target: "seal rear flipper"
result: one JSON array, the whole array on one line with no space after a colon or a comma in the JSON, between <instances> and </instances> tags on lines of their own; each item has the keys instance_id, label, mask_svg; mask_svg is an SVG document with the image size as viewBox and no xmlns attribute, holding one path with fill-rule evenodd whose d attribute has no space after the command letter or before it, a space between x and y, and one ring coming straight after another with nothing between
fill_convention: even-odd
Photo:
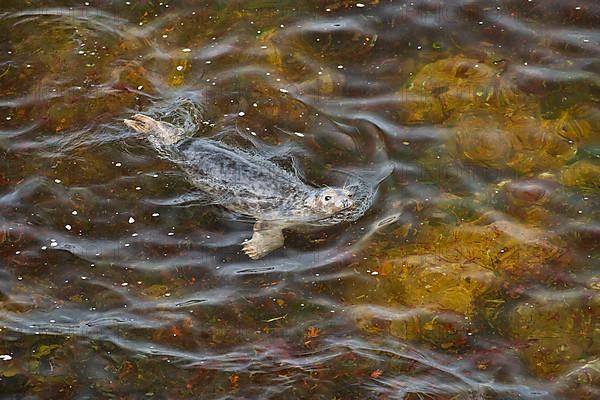
<instances>
[{"instance_id":1,"label":"seal rear flipper","mask_svg":"<svg viewBox=\"0 0 600 400\"><path fill-rule=\"evenodd\" d=\"M156 145L169 145L174 144L185 137L183 129L177 127L169 123L162 121L158 121L145 115L139 114L135 114L129 119L124 119L124 123L129 127L137 132L151 135L153 139L157 141Z\"/></svg>"},{"instance_id":2,"label":"seal rear flipper","mask_svg":"<svg viewBox=\"0 0 600 400\"><path fill-rule=\"evenodd\" d=\"M242 249L251 259L256 260L261 258L278 248L283 246L284 242L283 230L284 226L280 224L274 224L257 221L254 226L254 232L252 238L242 243L243 247Z\"/></svg>"}]
</instances>

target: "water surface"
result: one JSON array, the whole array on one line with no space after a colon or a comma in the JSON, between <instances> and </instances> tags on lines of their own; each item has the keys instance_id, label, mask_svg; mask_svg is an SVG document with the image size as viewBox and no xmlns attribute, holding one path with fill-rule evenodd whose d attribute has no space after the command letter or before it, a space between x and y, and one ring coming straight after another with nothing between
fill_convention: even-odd
<instances>
[{"instance_id":1,"label":"water surface","mask_svg":"<svg viewBox=\"0 0 600 400\"><path fill-rule=\"evenodd\" d=\"M121 398L418 399L509 399L598 398L600 394L600 278L598 274L600 150L600 5L593 1L326 1L29 1L3 0L0 12L0 219L0 391L2 398L55 399ZM357 222L309 232L288 232L285 247L256 262L245 257L239 244L252 234L252 221L193 199L193 188L182 171L121 122L135 112L169 116L196 136L225 141L273 160L315 186L343 185L357 176L379 189L372 208Z\"/></svg>"}]
</instances>

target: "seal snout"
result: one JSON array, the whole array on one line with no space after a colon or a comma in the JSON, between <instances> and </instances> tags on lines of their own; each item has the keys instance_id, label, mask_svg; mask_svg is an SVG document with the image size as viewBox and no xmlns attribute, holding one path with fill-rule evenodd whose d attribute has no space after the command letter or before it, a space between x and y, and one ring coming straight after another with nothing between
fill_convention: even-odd
<instances>
[{"instance_id":1,"label":"seal snout","mask_svg":"<svg viewBox=\"0 0 600 400\"><path fill-rule=\"evenodd\" d=\"M349 208L353 205L353 201L350 198L346 197L342 197L335 205L341 209L344 209Z\"/></svg>"}]
</instances>

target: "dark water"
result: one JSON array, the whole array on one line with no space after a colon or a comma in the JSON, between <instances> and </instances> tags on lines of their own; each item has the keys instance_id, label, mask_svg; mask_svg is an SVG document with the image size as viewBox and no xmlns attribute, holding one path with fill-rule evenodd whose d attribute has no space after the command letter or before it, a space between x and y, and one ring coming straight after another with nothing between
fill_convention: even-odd
<instances>
[{"instance_id":1,"label":"dark water","mask_svg":"<svg viewBox=\"0 0 600 400\"><path fill-rule=\"evenodd\" d=\"M600 164L600 4L596 1L347 1L93 1L87 2L2 0L0 12L0 219L0 392L3 399L169 398L378 399L505 399L600 398L600 277L598 269ZM252 223L219 207L190 202L191 186L175 164L160 157L148 142L126 128L121 121L136 112L173 112L186 105L184 98L205 108L198 121L181 118L178 124L200 123L196 133L258 152L290 170L295 167L314 185L341 185L354 175L379 184L374 206L358 221L308 233L288 232L285 247L256 262L242 254L239 244L251 235Z\"/></svg>"}]
</instances>

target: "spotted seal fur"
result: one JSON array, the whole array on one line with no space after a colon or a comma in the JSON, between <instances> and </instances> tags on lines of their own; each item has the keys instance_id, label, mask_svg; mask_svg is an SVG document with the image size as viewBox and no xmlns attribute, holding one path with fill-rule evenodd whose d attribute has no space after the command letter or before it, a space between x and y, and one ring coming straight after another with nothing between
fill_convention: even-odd
<instances>
[{"instance_id":1,"label":"spotted seal fur","mask_svg":"<svg viewBox=\"0 0 600 400\"><path fill-rule=\"evenodd\" d=\"M329 187L317 188L303 182L300 178L273 162L256 154L232 147L212 139L195 139L191 141L182 141L186 136L183 129L167 122L156 120L146 115L136 114L129 119L125 119L124 123L138 133L143 133L158 151L177 163L186 173L190 181L213 201L236 213L256 219L252 237L242 243L242 248L246 255L255 260L261 258L284 244L283 230L304 225L323 226L331 225L346 221L354 221L364 214L370 203L370 195L357 185L342 187Z\"/></svg>"}]
</instances>

